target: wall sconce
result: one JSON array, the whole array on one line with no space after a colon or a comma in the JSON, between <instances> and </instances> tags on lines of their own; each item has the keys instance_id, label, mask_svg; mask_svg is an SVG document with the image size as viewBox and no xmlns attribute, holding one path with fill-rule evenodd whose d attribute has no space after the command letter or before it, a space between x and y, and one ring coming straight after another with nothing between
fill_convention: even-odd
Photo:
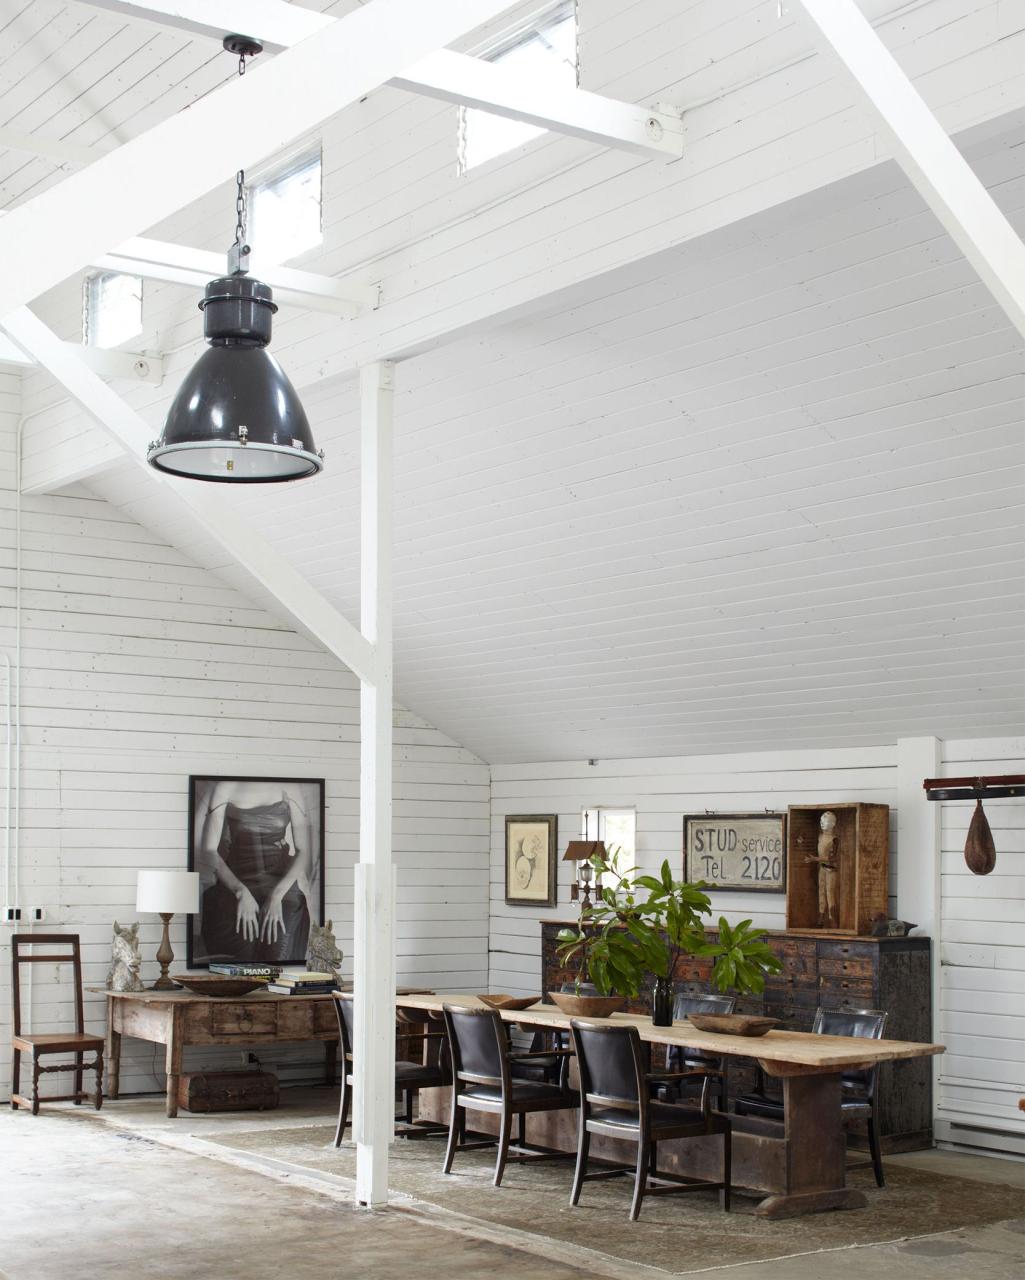
<instances>
[{"instance_id":1,"label":"wall sconce","mask_svg":"<svg viewBox=\"0 0 1025 1280\"><path fill-rule=\"evenodd\" d=\"M576 901L582 897L584 908L590 906L592 889L596 897L602 893L601 873L595 871L594 859L607 860L607 851L604 842L600 840L593 841L585 839L569 841L562 860L579 863L576 880L571 884L571 900Z\"/></svg>"}]
</instances>

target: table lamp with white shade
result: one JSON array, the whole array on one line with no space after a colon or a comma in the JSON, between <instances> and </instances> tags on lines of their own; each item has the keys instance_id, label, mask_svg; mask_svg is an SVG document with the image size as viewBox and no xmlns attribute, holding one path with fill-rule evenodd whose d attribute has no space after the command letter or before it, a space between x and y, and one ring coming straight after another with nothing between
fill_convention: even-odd
<instances>
[{"instance_id":1,"label":"table lamp with white shade","mask_svg":"<svg viewBox=\"0 0 1025 1280\"><path fill-rule=\"evenodd\" d=\"M175 990L176 985L169 976L169 968L174 957L169 938L169 923L175 913L196 913L199 908L199 873L179 870L142 869L138 872L137 893L137 911L160 914L163 924L162 941L155 956L161 967L160 976L153 985L152 990Z\"/></svg>"}]
</instances>

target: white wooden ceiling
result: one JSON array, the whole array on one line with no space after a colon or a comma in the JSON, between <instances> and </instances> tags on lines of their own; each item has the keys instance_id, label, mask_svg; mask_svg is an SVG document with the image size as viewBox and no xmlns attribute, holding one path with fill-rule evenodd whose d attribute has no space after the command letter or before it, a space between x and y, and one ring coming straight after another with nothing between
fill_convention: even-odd
<instances>
[{"instance_id":1,"label":"white wooden ceiling","mask_svg":"<svg viewBox=\"0 0 1025 1280\"><path fill-rule=\"evenodd\" d=\"M809 747L878 742L920 733L962 737L1020 731L1025 713L1021 667L1025 629L1025 459L1022 447L1022 341L895 166L886 165L558 296L546 310L411 359L397 370L396 688L403 702L490 761L680 754L776 746ZM353 619L358 601L357 423L354 385L335 380L304 396L329 468L318 481L281 490L225 494ZM969 157L1020 231L1023 227L1025 131L1017 127L974 145ZM222 555L140 493L133 472L121 468L91 482L94 489L240 583Z\"/></svg>"}]
</instances>

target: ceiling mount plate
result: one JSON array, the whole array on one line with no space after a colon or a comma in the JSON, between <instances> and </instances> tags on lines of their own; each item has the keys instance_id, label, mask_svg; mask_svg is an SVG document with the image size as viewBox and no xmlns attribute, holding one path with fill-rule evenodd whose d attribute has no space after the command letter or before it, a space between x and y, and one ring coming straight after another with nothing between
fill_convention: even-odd
<instances>
[{"instance_id":1,"label":"ceiling mount plate","mask_svg":"<svg viewBox=\"0 0 1025 1280\"><path fill-rule=\"evenodd\" d=\"M253 57L262 52L264 46L260 42L253 38L238 34L228 34L223 39L223 46L225 50L239 56Z\"/></svg>"}]
</instances>

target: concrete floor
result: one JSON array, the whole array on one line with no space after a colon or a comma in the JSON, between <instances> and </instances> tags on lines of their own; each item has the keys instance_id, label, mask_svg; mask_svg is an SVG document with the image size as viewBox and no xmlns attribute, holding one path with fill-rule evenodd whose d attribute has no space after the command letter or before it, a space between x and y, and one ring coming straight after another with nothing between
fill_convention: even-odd
<instances>
[{"instance_id":1,"label":"concrete floor","mask_svg":"<svg viewBox=\"0 0 1025 1280\"><path fill-rule=\"evenodd\" d=\"M665 1275L519 1232L490 1227L407 1200L370 1215L351 1207L351 1190L341 1179L306 1177L295 1171L248 1163L207 1145L205 1138L262 1123L284 1127L323 1122L333 1107L324 1090L292 1090L280 1111L266 1115L163 1117L160 1099L128 1099L106 1104L101 1114L65 1105L46 1108L40 1116L0 1111L0 1276L4 1280L65 1280L71 1276L172 1280L316 1280L360 1274L375 1280L399 1280L427 1269L451 1280L487 1276L494 1280L567 1280L597 1276L618 1280ZM899 1269L902 1280L1019 1280L1025 1270L1025 1219L878 1245L713 1269L716 1280L848 1280L852 1263L862 1275ZM1025 1185L1025 1165L970 1155L934 1151L890 1159L971 1180Z\"/></svg>"}]
</instances>

